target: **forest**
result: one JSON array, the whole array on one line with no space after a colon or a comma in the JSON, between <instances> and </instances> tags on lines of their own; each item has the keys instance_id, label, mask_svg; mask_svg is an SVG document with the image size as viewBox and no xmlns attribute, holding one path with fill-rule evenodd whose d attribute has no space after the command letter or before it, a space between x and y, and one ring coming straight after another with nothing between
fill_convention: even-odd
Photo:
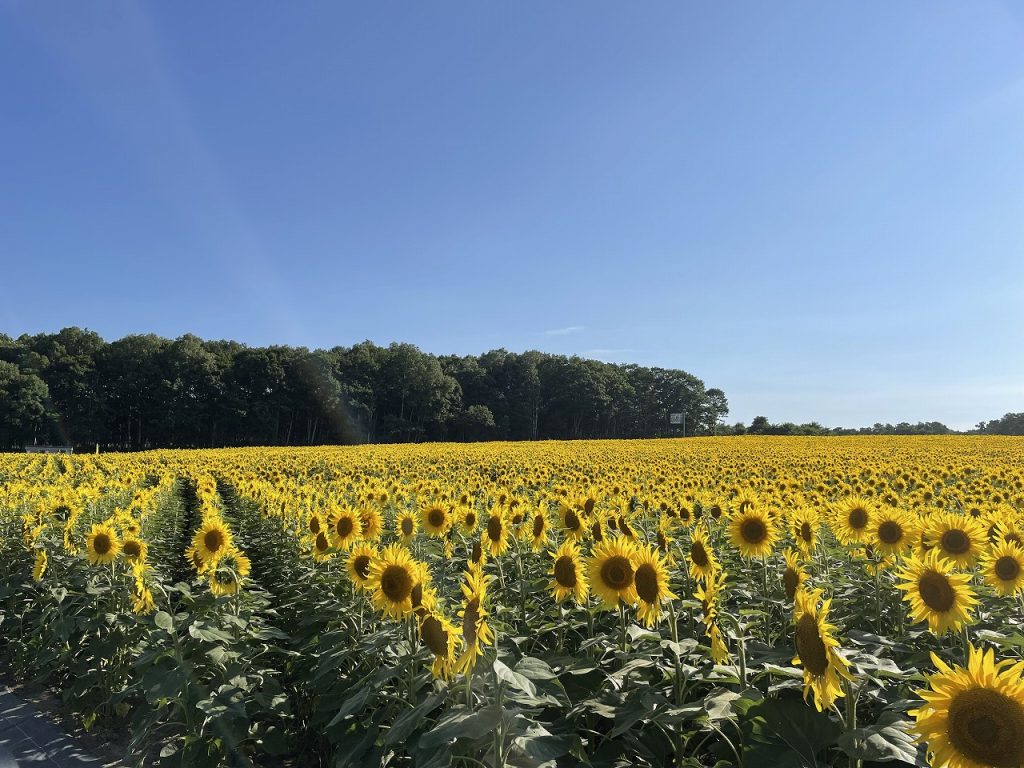
<instances>
[{"instance_id":1,"label":"forest","mask_svg":"<svg viewBox=\"0 0 1024 768\"><path fill-rule=\"evenodd\" d=\"M653 437L681 434L681 427L669 425L669 413L686 413L686 434L709 434L729 411L726 395L686 371L619 364L533 351L517 353L500 349L469 356L427 354L408 342L380 346L369 341L324 350L285 346L254 347L231 341L207 341L190 334L171 340L152 334L130 335L110 343L91 330L71 327L52 334L0 336L0 447L12 448L37 443L124 450L182 447L339 444L380 442L515 440Z\"/></svg>"}]
</instances>

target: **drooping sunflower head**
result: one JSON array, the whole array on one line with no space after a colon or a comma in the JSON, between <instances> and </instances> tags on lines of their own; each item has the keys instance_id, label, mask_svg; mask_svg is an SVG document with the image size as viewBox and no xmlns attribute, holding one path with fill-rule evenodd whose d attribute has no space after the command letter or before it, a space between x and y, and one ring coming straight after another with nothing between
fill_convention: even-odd
<instances>
[{"instance_id":1,"label":"drooping sunflower head","mask_svg":"<svg viewBox=\"0 0 1024 768\"><path fill-rule=\"evenodd\" d=\"M656 549L642 543L636 547L634 581L638 602L638 617L649 627L654 627L663 612L663 603L678 598L670 590L667 564L664 558Z\"/></svg>"},{"instance_id":2,"label":"drooping sunflower head","mask_svg":"<svg viewBox=\"0 0 1024 768\"><path fill-rule=\"evenodd\" d=\"M464 575L464 580L461 586L464 600L460 616L462 620L462 637L465 648L456 665L457 671L468 672L472 670L478 657L482 654L482 647L493 642L493 634L486 620L487 578L480 573L468 570Z\"/></svg>"},{"instance_id":3,"label":"drooping sunflower head","mask_svg":"<svg viewBox=\"0 0 1024 768\"><path fill-rule=\"evenodd\" d=\"M232 545L232 535L226 524L218 516L208 516L195 534L193 542L197 557L204 566L217 561Z\"/></svg>"},{"instance_id":4,"label":"drooping sunflower head","mask_svg":"<svg viewBox=\"0 0 1024 768\"><path fill-rule=\"evenodd\" d=\"M421 641L430 650L434 657L432 672L435 678L448 679L455 673L457 659L456 652L461 643L461 639L456 628L449 619L437 612L427 610L419 619L419 632Z\"/></svg>"},{"instance_id":5,"label":"drooping sunflower head","mask_svg":"<svg viewBox=\"0 0 1024 768\"><path fill-rule=\"evenodd\" d=\"M554 553L551 572L552 578L549 587L557 603L571 597L579 604L584 604L589 594L589 585L581 562L580 547L571 539L565 539Z\"/></svg>"},{"instance_id":6,"label":"drooping sunflower head","mask_svg":"<svg viewBox=\"0 0 1024 768\"><path fill-rule=\"evenodd\" d=\"M788 600L794 600L798 589L803 585L807 577L807 573L799 561L799 555L797 551L788 548L783 551L785 566L782 578L785 593Z\"/></svg>"},{"instance_id":7,"label":"drooping sunflower head","mask_svg":"<svg viewBox=\"0 0 1024 768\"><path fill-rule=\"evenodd\" d=\"M243 553L231 546L227 551L222 554L208 570L208 582L212 593L218 596L224 596L236 594L251 571L251 562Z\"/></svg>"},{"instance_id":8,"label":"drooping sunflower head","mask_svg":"<svg viewBox=\"0 0 1024 768\"><path fill-rule=\"evenodd\" d=\"M985 527L971 516L948 513L933 514L927 533L928 544L937 549L942 557L953 562L960 568L966 568L973 565L984 551L987 540Z\"/></svg>"},{"instance_id":9,"label":"drooping sunflower head","mask_svg":"<svg viewBox=\"0 0 1024 768\"><path fill-rule=\"evenodd\" d=\"M86 554L89 563L93 565L106 565L114 561L120 550L120 542L115 531L111 526L104 524L94 524L86 537Z\"/></svg>"},{"instance_id":10,"label":"drooping sunflower head","mask_svg":"<svg viewBox=\"0 0 1024 768\"><path fill-rule=\"evenodd\" d=\"M350 579L355 586L362 590L369 590L371 564L380 555L376 547L369 543L357 543L350 552L346 562L346 570Z\"/></svg>"},{"instance_id":11,"label":"drooping sunflower head","mask_svg":"<svg viewBox=\"0 0 1024 768\"><path fill-rule=\"evenodd\" d=\"M936 548L922 556L912 555L905 559L899 578L904 580L896 586L907 594L902 598L909 603L914 622L927 621L930 631L939 637L952 629L956 631L971 621L971 611L978 602L969 584L971 575L954 573L954 563L942 558Z\"/></svg>"},{"instance_id":12,"label":"drooping sunflower head","mask_svg":"<svg viewBox=\"0 0 1024 768\"><path fill-rule=\"evenodd\" d=\"M770 554L778 538L778 533L775 521L765 512L755 507L746 512L738 512L733 515L729 528L731 542L738 549L741 556L745 558L763 558Z\"/></svg>"},{"instance_id":13,"label":"drooping sunflower head","mask_svg":"<svg viewBox=\"0 0 1024 768\"><path fill-rule=\"evenodd\" d=\"M634 605L638 600L635 581L637 558L637 547L632 541L623 537L609 538L595 546L589 560L589 578L592 590L606 608L616 608L619 604Z\"/></svg>"},{"instance_id":14,"label":"drooping sunflower head","mask_svg":"<svg viewBox=\"0 0 1024 768\"><path fill-rule=\"evenodd\" d=\"M1024 590L1024 548L1013 542L1004 540L992 546L982 561L982 571L986 580L1000 596L1007 596L1014 595Z\"/></svg>"},{"instance_id":15,"label":"drooping sunflower head","mask_svg":"<svg viewBox=\"0 0 1024 768\"><path fill-rule=\"evenodd\" d=\"M828 621L831 600L821 601L822 590L818 589L810 591L802 589L796 592L794 613L795 629L794 639L796 653L792 662L801 664L804 669L804 700L813 692L816 710L822 711L832 706L835 699L844 695L840 678L850 678L848 662L835 650L840 644L833 634L834 628Z\"/></svg>"},{"instance_id":16,"label":"drooping sunflower head","mask_svg":"<svg viewBox=\"0 0 1024 768\"><path fill-rule=\"evenodd\" d=\"M720 568L712 546L707 530L702 524L693 528L690 545L688 551L687 564L691 575L698 580L707 580Z\"/></svg>"},{"instance_id":17,"label":"drooping sunflower head","mask_svg":"<svg viewBox=\"0 0 1024 768\"><path fill-rule=\"evenodd\" d=\"M319 533L314 536L308 537L311 558L316 562L321 563L330 560L337 552L332 547L331 541L326 530L322 529Z\"/></svg>"},{"instance_id":18,"label":"drooping sunflower head","mask_svg":"<svg viewBox=\"0 0 1024 768\"><path fill-rule=\"evenodd\" d=\"M939 672L929 677L929 688L916 692L925 702L919 709L909 712L916 720L914 728L921 742L927 743L931 765L955 768L984 768L991 766L1015 768L1024 764L1024 662L996 661L992 650L984 651L970 646L967 667L950 667L933 653L931 657Z\"/></svg>"},{"instance_id":19,"label":"drooping sunflower head","mask_svg":"<svg viewBox=\"0 0 1024 768\"><path fill-rule=\"evenodd\" d=\"M133 537L123 539L121 543L121 556L131 563L144 562L148 551L148 545L142 540Z\"/></svg>"}]
</instances>

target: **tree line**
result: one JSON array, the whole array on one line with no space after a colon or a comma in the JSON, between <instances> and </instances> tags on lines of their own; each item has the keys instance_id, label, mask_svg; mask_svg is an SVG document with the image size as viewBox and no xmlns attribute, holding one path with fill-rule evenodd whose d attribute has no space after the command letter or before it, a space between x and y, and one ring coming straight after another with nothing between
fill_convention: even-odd
<instances>
[{"instance_id":1,"label":"tree line","mask_svg":"<svg viewBox=\"0 0 1024 768\"><path fill-rule=\"evenodd\" d=\"M536 351L513 353L500 348L477 356L431 355L406 342L382 346L369 342L318 350L286 346L252 347L233 341L207 341L190 334L171 340L151 334L131 335L109 343L93 331L72 327L53 334L22 335L16 339L0 334L0 446L17 447L38 442L129 450L169 447L329 444L333 443L657 437L680 434L680 428L669 424L669 413L686 413L686 434L712 433L728 410L726 395L683 370L615 364Z\"/></svg>"}]
</instances>

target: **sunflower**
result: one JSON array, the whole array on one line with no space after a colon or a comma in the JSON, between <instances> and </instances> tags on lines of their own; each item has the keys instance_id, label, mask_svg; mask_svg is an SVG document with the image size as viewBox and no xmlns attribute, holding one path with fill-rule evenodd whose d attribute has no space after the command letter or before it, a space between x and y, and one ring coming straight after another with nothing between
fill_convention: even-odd
<instances>
[{"instance_id":1,"label":"sunflower","mask_svg":"<svg viewBox=\"0 0 1024 768\"><path fill-rule=\"evenodd\" d=\"M732 500L732 504L736 514L743 515L754 511L759 505L759 501L756 494L748 490L744 490L737 493Z\"/></svg>"},{"instance_id":2,"label":"sunflower","mask_svg":"<svg viewBox=\"0 0 1024 768\"><path fill-rule=\"evenodd\" d=\"M851 498L841 503L836 509L833 530L839 542L847 545L852 544L862 543L868 535L872 518L875 510L871 503L865 500L857 498Z\"/></svg>"},{"instance_id":3,"label":"sunflower","mask_svg":"<svg viewBox=\"0 0 1024 768\"><path fill-rule=\"evenodd\" d=\"M139 539L133 537L123 539L121 543L121 549L120 554L131 563L141 562L145 562L148 549L148 545Z\"/></svg>"},{"instance_id":4,"label":"sunflower","mask_svg":"<svg viewBox=\"0 0 1024 768\"><path fill-rule=\"evenodd\" d=\"M908 714L916 718L914 728L921 742L927 743L931 765L953 768L985 768L989 766L1015 768L1024 764L1024 662L996 661L992 650L984 651L970 646L967 667L950 667L932 652L932 659L939 672L929 677L929 688L917 691L925 704Z\"/></svg>"},{"instance_id":5,"label":"sunflower","mask_svg":"<svg viewBox=\"0 0 1024 768\"><path fill-rule=\"evenodd\" d=\"M711 623L706 626L706 635L710 641L710 648L712 660L717 664L727 664L731 659L723 634L717 624Z\"/></svg>"},{"instance_id":6,"label":"sunflower","mask_svg":"<svg viewBox=\"0 0 1024 768\"><path fill-rule=\"evenodd\" d=\"M376 547L368 543L359 543L353 547L346 561L346 569L350 579L357 588L364 590L369 589L370 565L380 555Z\"/></svg>"},{"instance_id":7,"label":"sunflower","mask_svg":"<svg viewBox=\"0 0 1024 768\"><path fill-rule=\"evenodd\" d=\"M438 602L435 591L431 585L431 577L429 569L425 563L418 561L414 561L414 584L410 598L413 613L422 618L426 613L435 611Z\"/></svg>"},{"instance_id":8,"label":"sunflower","mask_svg":"<svg viewBox=\"0 0 1024 768\"><path fill-rule=\"evenodd\" d=\"M814 551L817 543L819 522L817 512L809 507L801 506L790 516L790 523L796 545L805 556Z\"/></svg>"},{"instance_id":9,"label":"sunflower","mask_svg":"<svg viewBox=\"0 0 1024 768\"><path fill-rule=\"evenodd\" d=\"M926 621L932 633L940 637L950 629L957 630L971 621L970 611L978 602L969 585L971 575L953 573L953 563L940 557L939 552L933 549L921 557L912 554L904 562L904 567L898 575L905 581L896 587L907 593L902 599L910 603L912 616L915 622Z\"/></svg>"},{"instance_id":10,"label":"sunflower","mask_svg":"<svg viewBox=\"0 0 1024 768\"><path fill-rule=\"evenodd\" d=\"M479 517L475 508L467 505L463 505L458 508L454 514L458 522L459 527L464 535L469 536L473 534L477 527L479 522Z\"/></svg>"},{"instance_id":11,"label":"sunflower","mask_svg":"<svg viewBox=\"0 0 1024 768\"><path fill-rule=\"evenodd\" d=\"M785 593L788 600L794 600L797 590L803 585L807 578L807 572L800 563L797 551L788 548L782 553L786 564L782 579Z\"/></svg>"},{"instance_id":12,"label":"sunflower","mask_svg":"<svg viewBox=\"0 0 1024 768\"><path fill-rule=\"evenodd\" d=\"M777 530L775 524L769 515L755 507L749 507L747 511L734 514L730 523L730 537L733 544L739 551L740 555L745 558L761 558L766 556L771 552L778 537Z\"/></svg>"},{"instance_id":13,"label":"sunflower","mask_svg":"<svg viewBox=\"0 0 1024 768\"><path fill-rule=\"evenodd\" d=\"M717 617L719 604L724 595L727 572L718 570L702 582L698 582L698 586L694 592L694 598L701 602L702 612L702 619L706 626L711 626Z\"/></svg>"},{"instance_id":14,"label":"sunflower","mask_svg":"<svg viewBox=\"0 0 1024 768\"><path fill-rule=\"evenodd\" d=\"M309 542L310 548L310 553L313 560L318 563L325 562L331 559L336 552L332 547L330 540L325 530L321 530L321 532L310 538Z\"/></svg>"},{"instance_id":15,"label":"sunflower","mask_svg":"<svg viewBox=\"0 0 1024 768\"><path fill-rule=\"evenodd\" d=\"M482 545L492 555L497 557L505 553L509 546L510 529L503 508L496 504L492 509L484 532L482 536Z\"/></svg>"},{"instance_id":16,"label":"sunflower","mask_svg":"<svg viewBox=\"0 0 1024 768\"><path fill-rule=\"evenodd\" d=\"M687 558L687 563L690 575L697 580L707 580L719 569L719 565L710 542L707 530L703 525L698 525L693 530Z\"/></svg>"},{"instance_id":17,"label":"sunflower","mask_svg":"<svg viewBox=\"0 0 1024 768\"><path fill-rule=\"evenodd\" d=\"M429 536L436 538L443 537L447 532L452 522L452 517L446 507L438 503L432 503L422 509L420 514L422 526Z\"/></svg>"},{"instance_id":18,"label":"sunflower","mask_svg":"<svg viewBox=\"0 0 1024 768\"><path fill-rule=\"evenodd\" d=\"M362 537L362 523L360 515L354 510L347 506L341 506L331 518L330 531L331 543L335 549L347 551Z\"/></svg>"},{"instance_id":19,"label":"sunflower","mask_svg":"<svg viewBox=\"0 0 1024 768\"><path fill-rule=\"evenodd\" d=\"M481 573L487 560L487 556L486 551L482 545L482 540L474 539L471 545L468 566L471 569Z\"/></svg>"},{"instance_id":20,"label":"sunflower","mask_svg":"<svg viewBox=\"0 0 1024 768\"><path fill-rule=\"evenodd\" d=\"M218 596L232 595L237 593L245 578L251 573L251 562L242 552L231 546L216 562L214 566L209 569L208 578L209 585L212 593Z\"/></svg>"},{"instance_id":21,"label":"sunflower","mask_svg":"<svg viewBox=\"0 0 1024 768\"><path fill-rule=\"evenodd\" d=\"M399 540L403 545L408 546L411 542L416 532L418 525L417 517L407 510L398 514L396 521L396 534Z\"/></svg>"},{"instance_id":22,"label":"sunflower","mask_svg":"<svg viewBox=\"0 0 1024 768\"><path fill-rule=\"evenodd\" d=\"M538 552L544 549L547 545L549 524L546 512L546 505L542 505L533 516L531 524L530 533L531 546L534 552Z\"/></svg>"},{"instance_id":23,"label":"sunflower","mask_svg":"<svg viewBox=\"0 0 1024 768\"><path fill-rule=\"evenodd\" d=\"M380 510L372 506L363 506L359 511L362 538L368 541L374 541L378 539L383 531L383 517Z\"/></svg>"},{"instance_id":24,"label":"sunflower","mask_svg":"<svg viewBox=\"0 0 1024 768\"><path fill-rule=\"evenodd\" d=\"M193 541L196 557L203 566L213 563L231 547L232 537L230 530L219 517L211 516L206 518L194 537Z\"/></svg>"},{"instance_id":25,"label":"sunflower","mask_svg":"<svg viewBox=\"0 0 1024 768\"><path fill-rule=\"evenodd\" d=\"M465 602L459 615L462 620L462 637L465 647L456 665L457 671L468 673L472 671L475 666L477 658L482 655L482 646L493 642L493 634L486 620L488 613L485 607L488 579L479 573L467 570L464 574L464 580L461 586Z\"/></svg>"},{"instance_id":26,"label":"sunflower","mask_svg":"<svg viewBox=\"0 0 1024 768\"><path fill-rule=\"evenodd\" d=\"M890 508L880 511L871 521L869 526L870 532L869 540L872 547L882 558L900 554L912 546L916 537L916 531L913 518L910 514L897 509Z\"/></svg>"},{"instance_id":27,"label":"sunflower","mask_svg":"<svg viewBox=\"0 0 1024 768\"><path fill-rule=\"evenodd\" d=\"M559 515L565 534L575 540L579 540L586 535L587 525L584 517L582 511L577 509L570 505L562 503L559 509Z\"/></svg>"},{"instance_id":28,"label":"sunflower","mask_svg":"<svg viewBox=\"0 0 1024 768\"><path fill-rule=\"evenodd\" d=\"M1005 540L992 546L989 551L982 559L982 572L986 580L1000 596L1014 595L1024 590L1024 548L1015 543Z\"/></svg>"},{"instance_id":29,"label":"sunflower","mask_svg":"<svg viewBox=\"0 0 1024 768\"><path fill-rule=\"evenodd\" d=\"M802 589L796 593L794 614L795 626L795 643L796 653L791 663L800 664L804 667L804 701L813 690L815 706L819 712L831 707L835 699L844 695L840 678L852 679L847 669L848 663L835 649L840 645L833 635L835 627L827 622L831 599L821 602L822 590L818 589L810 591Z\"/></svg>"},{"instance_id":30,"label":"sunflower","mask_svg":"<svg viewBox=\"0 0 1024 768\"><path fill-rule=\"evenodd\" d=\"M138 615L148 615L154 611L156 607L154 599L151 591L147 586L143 586L135 592L132 607L133 612Z\"/></svg>"},{"instance_id":31,"label":"sunflower","mask_svg":"<svg viewBox=\"0 0 1024 768\"><path fill-rule=\"evenodd\" d=\"M117 556L120 549L120 543L113 528L105 524L94 524L86 537L86 552L89 563L93 565L104 565L112 563Z\"/></svg>"},{"instance_id":32,"label":"sunflower","mask_svg":"<svg viewBox=\"0 0 1024 768\"><path fill-rule=\"evenodd\" d=\"M398 619L412 612L413 608L412 595L414 587L419 583L420 575L418 565L406 548L400 544L393 544L384 548L379 557L371 562L366 587L372 594L371 598L373 605L387 616Z\"/></svg>"},{"instance_id":33,"label":"sunflower","mask_svg":"<svg viewBox=\"0 0 1024 768\"><path fill-rule=\"evenodd\" d=\"M432 672L435 678L446 679L450 678L455 671L456 663L456 652L461 642L455 626L443 614L427 611L419 618L419 631L421 640L434 656L432 667Z\"/></svg>"},{"instance_id":34,"label":"sunflower","mask_svg":"<svg viewBox=\"0 0 1024 768\"><path fill-rule=\"evenodd\" d=\"M667 563L657 550L647 545L640 545L636 549L634 581L638 602L638 616L648 628L654 627L661 615L663 602L678 599L669 589Z\"/></svg>"},{"instance_id":35,"label":"sunflower","mask_svg":"<svg viewBox=\"0 0 1024 768\"><path fill-rule=\"evenodd\" d=\"M307 516L306 523L306 533L314 537L324 529L324 521L319 512L312 512Z\"/></svg>"},{"instance_id":36,"label":"sunflower","mask_svg":"<svg viewBox=\"0 0 1024 768\"><path fill-rule=\"evenodd\" d=\"M605 607L614 608L621 604L634 605L638 600L635 582L637 552L636 545L629 540L621 537L607 540L596 545L589 559L589 572L591 587L594 593L602 602Z\"/></svg>"},{"instance_id":37,"label":"sunflower","mask_svg":"<svg viewBox=\"0 0 1024 768\"><path fill-rule=\"evenodd\" d=\"M39 582L42 580L48 564L48 556L46 550L41 548L36 551L33 568L33 580Z\"/></svg>"},{"instance_id":38,"label":"sunflower","mask_svg":"<svg viewBox=\"0 0 1024 768\"><path fill-rule=\"evenodd\" d=\"M984 550L987 540L986 529L981 523L969 516L950 513L940 513L932 517L927 533L928 544L938 550L941 556L953 562L960 568L972 567Z\"/></svg>"},{"instance_id":39,"label":"sunflower","mask_svg":"<svg viewBox=\"0 0 1024 768\"><path fill-rule=\"evenodd\" d=\"M554 554L551 573L553 577L549 585L556 602L561 602L572 596L578 605L584 604L589 594L589 584L580 559L581 555L579 546L571 539L566 539L558 548Z\"/></svg>"}]
</instances>

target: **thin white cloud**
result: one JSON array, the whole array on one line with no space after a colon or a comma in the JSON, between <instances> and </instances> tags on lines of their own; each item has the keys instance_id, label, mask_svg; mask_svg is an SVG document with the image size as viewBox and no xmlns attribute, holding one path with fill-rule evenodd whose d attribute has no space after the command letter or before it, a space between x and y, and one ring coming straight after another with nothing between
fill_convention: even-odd
<instances>
[{"instance_id":1,"label":"thin white cloud","mask_svg":"<svg viewBox=\"0 0 1024 768\"><path fill-rule=\"evenodd\" d=\"M581 332L586 328L583 326L574 326L546 330L542 333L549 336L557 336L566 335Z\"/></svg>"}]
</instances>

